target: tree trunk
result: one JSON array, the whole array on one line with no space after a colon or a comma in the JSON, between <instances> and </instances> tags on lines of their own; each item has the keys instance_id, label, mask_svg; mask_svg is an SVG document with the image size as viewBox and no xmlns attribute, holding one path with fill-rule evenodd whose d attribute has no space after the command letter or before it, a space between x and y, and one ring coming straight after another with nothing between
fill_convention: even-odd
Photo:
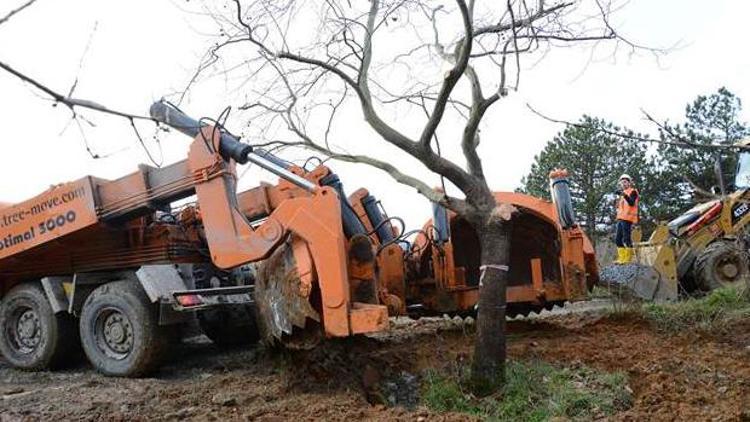
<instances>
[{"instance_id":1,"label":"tree trunk","mask_svg":"<svg viewBox=\"0 0 750 422\"><path fill-rule=\"evenodd\" d=\"M594 246L596 246L596 215L592 213L586 214L586 233L588 237Z\"/></svg>"},{"instance_id":2,"label":"tree trunk","mask_svg":"<svg viewBox=\"0 0 750 422\"><path fill-rule=\"evenodd\" d=\"M504 384L506 352L505 329L506 301L506 288L508 277L508 271L502 267L509 265L511 222L493 216L482 220L486 222L476 227L479 237L481 252L481 264L482 268L478 306L477 333L472 369L472 379L475 392L479 394L488 394Z\"/></svg>"}]
</instances>

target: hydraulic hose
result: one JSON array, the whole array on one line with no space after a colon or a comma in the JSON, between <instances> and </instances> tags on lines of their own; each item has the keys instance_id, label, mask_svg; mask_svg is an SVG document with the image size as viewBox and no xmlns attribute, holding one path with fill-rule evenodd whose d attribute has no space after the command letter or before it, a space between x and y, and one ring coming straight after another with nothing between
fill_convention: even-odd
<instances>
[{"instance_id":1,"label":"hydraulic hose","mask_svg":"<svg viewBox=\"0 0 750 422\"><path fill-rule=\"evenodd\" d=\"M368 217L371 223L376 230L377 236L381 243L382 244L392 241L395 237L390 223L386 223L386 218L378 207L378 201L373 195L369 194L361 201Z\"/></svg>"},{"instance_id":2,"label":"hydraulic hose","mask_svg":"<svg viewBox=\"0 0 750 422\"><path fill-rule=\"evenodd\" d=\"M334 172L320 179L321 185L329 186L335 189L338 193L341 204L341 212L342 220L345 236L349 239L358 234L367 234L364 226L347 200L342 183L339 178Z\"/></svg>"}]
</instances>

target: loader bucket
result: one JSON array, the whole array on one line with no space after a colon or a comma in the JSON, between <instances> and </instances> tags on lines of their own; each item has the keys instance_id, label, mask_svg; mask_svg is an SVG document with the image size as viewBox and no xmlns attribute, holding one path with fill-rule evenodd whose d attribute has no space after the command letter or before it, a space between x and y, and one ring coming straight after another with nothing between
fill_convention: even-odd
<instances>
[{"instance_id":1,"label":"loader bucket","mask_svg":"<svg viewBox=\"0 0 750 422\"><path fill-rule=\"evenodd\" d=\"M660 302L678 300L678 283L675 247L669 240L669 232L666 224L658 227L647 242L634 243L634 263L621 265L613 265L606 268L601 272L601 282L621 297L629 299L639 299Z\"/></svg>"}]
</instances>

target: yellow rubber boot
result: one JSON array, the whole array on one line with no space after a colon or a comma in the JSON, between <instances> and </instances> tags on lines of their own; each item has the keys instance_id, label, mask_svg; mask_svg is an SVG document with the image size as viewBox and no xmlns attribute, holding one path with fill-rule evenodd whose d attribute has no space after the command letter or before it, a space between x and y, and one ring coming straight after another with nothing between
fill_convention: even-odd
<instances>
[{"instance_id":1,"label":"yellow rubber boot","mask_svg":"<svg viewBox=\"0 0 750 422\"><path fill-rule=\"evenodd\" d=\"M634 262L635 253L634 252L634 248L626 248L627 255L626 256L626 263L630 263Z\"/></svg>"},{"instance_id":2,"label":"yellow rubber boot","mask_svg":"<svg viewBox=\"0 0 750 422\"><path fill-rule=\"evenodd\" d=\"M624 264L626 263L625 259L626 249L627 248L619 247L617 249L617 258L614 262L614 263L619 265Z\"/></svg>"}]
</instances>

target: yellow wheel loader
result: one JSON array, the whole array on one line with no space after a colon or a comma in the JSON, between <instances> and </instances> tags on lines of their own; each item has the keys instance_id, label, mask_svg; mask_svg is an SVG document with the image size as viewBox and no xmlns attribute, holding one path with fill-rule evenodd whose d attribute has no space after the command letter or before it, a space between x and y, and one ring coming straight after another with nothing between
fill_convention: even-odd
<instances>
[{"instance_id":1,"label":"yellow wheel loader","mask_svg":"<svg viewBox=\"0 0 750 422\"><path fill-rule=\"evenodd\" d=\"M708 291L721 287L748 282L749 264L748 246L746 242L750 220L750 150L742 150L739 154L733 192L727 193L721 177L719 178L721 194L717 194L717 198L697 205L671 221L658 226L647 241L634 243L635 265L626 265L601 272L604 284L617 287L638 298L657 301L673 301L684 295ZM750 138L738 143L737 146L750 146Z\"/></svg>"}]
</instances>

